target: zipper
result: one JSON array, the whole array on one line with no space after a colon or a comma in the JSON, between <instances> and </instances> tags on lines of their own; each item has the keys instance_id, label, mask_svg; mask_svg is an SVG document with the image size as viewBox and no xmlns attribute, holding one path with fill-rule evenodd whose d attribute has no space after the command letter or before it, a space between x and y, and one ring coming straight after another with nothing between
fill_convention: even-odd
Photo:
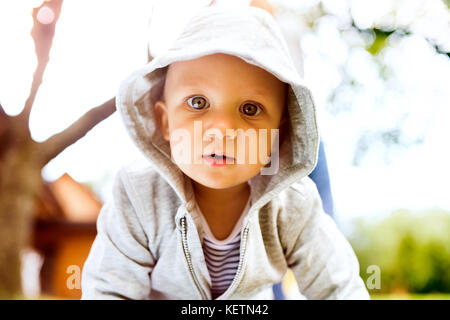
<instances>
[{"instance_id":1,"label":"zipper","mask_svg":"<svg viewBox=\"0 0 450 320\"><path fill-rule=\"evenodd\" d=\"M185 216L181 218L182 232L182 241L184 253L186 258L191 276L197 288L201 295L203 300L206 300L207 298L206 294L203 291L195 274L193 265L187 242L187 233L186 222L186 218Z\"/></svg>"},{"instance_id":2,"label":"zipper","mask_svg":"<svg viewBox=\"0 0 450 320\"><path fill-rule=\"evenodd\" d=\"M227 297L231 291L235 288L242 277L242 268L244 260L246 249L248 234L249 227L248 226L249 223L247 223L246 228L245 226L241 241L242 244L241 249L240 258L236 274L232 282L228 288L223 294L223 297Z\"/></svg>"}]
</instances>

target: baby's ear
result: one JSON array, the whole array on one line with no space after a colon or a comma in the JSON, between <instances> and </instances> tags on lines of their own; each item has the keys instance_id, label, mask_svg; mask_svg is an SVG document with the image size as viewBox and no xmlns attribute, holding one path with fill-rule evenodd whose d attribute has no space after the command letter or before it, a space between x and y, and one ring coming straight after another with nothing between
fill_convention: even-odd
<instances>
[{"instance_id":1,"label":"baby's ear","mask_svg":"<svg viewBox=\"0 0 450 320\"><path fill-rule=\"evenodd\" d=\"M280 121L280 125L278 126L282 127L287 123L288 119L287 115L283 114L283 115Z\"/></svg>"},{"instance_id":2,"label":"baby's ear","mask_svg":"<svg viewBox=\"0 0 450 320\"><path fill-rule=\"evenodd\" d=\"M168 123L168 113L167 106L164 102L160 100L155 103L154 108L155 119L158 127L165 140L168 141L170 140L169 126Z\"/></svg>"}]
</instances>

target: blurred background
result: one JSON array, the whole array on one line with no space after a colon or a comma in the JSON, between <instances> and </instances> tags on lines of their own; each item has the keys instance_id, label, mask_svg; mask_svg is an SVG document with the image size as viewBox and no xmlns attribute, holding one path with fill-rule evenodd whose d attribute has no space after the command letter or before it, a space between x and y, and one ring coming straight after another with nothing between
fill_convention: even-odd
<instances>
[{"instance_id":1,"label":"blurred background","mask_svg":"<svg viewBox=\"0 0 450 320\"><path fill-rule=\"evenodd\" d=\"M359 259L362 277L374 299L450 299L450 174L449 128L450 110L450 1L444 0L273 0L268 2L287 39L299 71L313 92L328 163L335 210L335 221L351 243ZM124 163L141 163L146 161L129 138L111 101L121 81L133 71L148 61L148 54L156 55L169 45L191 14L211 1L88 0L14 1L0 1L0 229L0 297L78 299L81 295L79 275L96 233L95 221L102 204L110 197L113 178ZM300 298L291 272L283 280L283 290L288 299ZM226 0L229 5L249 5L247 0ZM14 258L20 250L20 263Z\"/></svg>"}]
</instances>

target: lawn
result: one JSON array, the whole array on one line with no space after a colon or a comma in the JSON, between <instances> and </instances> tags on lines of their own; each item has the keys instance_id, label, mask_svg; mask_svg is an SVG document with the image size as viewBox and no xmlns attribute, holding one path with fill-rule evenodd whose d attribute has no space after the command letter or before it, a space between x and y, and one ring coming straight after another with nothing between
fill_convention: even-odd
<instances>
[{"instance_id":1,"label":"lawn","mask_svg":"<svg viewBox=\"0 0 450 320\"><path fill-rule=\"evenodd\" d=\"M450 300L450 293L434 293L430 294L372 294L371 297L372 300Z\"/></svg>"}]
</instances>

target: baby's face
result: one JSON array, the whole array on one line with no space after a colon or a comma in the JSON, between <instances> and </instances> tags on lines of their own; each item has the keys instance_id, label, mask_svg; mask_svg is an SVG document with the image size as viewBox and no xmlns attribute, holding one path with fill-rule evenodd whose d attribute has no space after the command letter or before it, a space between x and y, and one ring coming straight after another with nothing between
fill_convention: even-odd
<instances>
[{"instance_id":1,"label":"baby's face","mask_svg":"<svg viewBox=\"0 0 450 320\"><path fill-rule=\"evenodd\" d=\"M222 189L238 185L257 175L267 162L274 146L271 141L274 132L279 128L286 101L287 85L265 70L249 64L235 56L218 53L186 61L176 62L170 65L167 73L164 91L164 101L158 101L154 106L164 138L170 142L172 158L183 172L193 180L209 188Z\"/></svg>"}]
</instances>

